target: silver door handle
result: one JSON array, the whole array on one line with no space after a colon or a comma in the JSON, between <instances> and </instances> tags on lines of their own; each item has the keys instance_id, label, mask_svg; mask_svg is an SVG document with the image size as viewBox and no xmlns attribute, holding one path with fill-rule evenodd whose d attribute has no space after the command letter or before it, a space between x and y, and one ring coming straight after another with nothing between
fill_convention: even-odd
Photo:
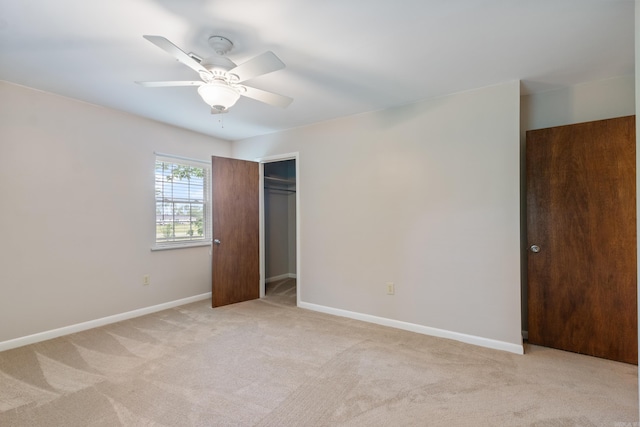
<instances>
[{"instance_id":1,"label":"silver door handle","mask_svg":"<svg viewBox=\"0 0 640 427\"><path fill-rule=\"evenodd\" d=\"M214 244L219 245L221 244L221 241L218 239L214 239Z\"/></svg>"},{"instance_id":2,"label":"silver door handle","mask_svg":"<svg viewBox=\"0 0 640 427\"><path fill-rule=\"evenodd\" d=\"M539 253L541 249L538 245L531 245L529 249L534 253Z\"/></svg>"}]
</instances>

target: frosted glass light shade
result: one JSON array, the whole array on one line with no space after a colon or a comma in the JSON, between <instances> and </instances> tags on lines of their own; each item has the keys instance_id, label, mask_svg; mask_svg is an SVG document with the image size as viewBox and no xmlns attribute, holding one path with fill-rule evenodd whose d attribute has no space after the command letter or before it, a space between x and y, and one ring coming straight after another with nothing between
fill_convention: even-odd
<instances>
[{"instance_id":1,"label":"frosted glass light shade","mask_svg":"<svg viewBox=\"0 0 640 427\"><path fill-rule=\"evenodd\" d=\"M213 109L221 111L225 111L236 103L240 96L240 94L233 88L223 83L214 82L199 86L198 90L199 94L205 102Z\"/></svg>"}]
</instances>

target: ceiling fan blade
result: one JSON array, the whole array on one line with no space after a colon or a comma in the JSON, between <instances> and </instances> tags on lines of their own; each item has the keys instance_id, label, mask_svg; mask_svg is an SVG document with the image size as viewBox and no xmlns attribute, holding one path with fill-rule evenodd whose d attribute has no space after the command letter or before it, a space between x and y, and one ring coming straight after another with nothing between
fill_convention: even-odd
<instances>
[{"instance_id":1,"label":"ceiling fan blade","mask_svg":"<svg viewBox=\"0 0 640 427\"><path fill-rule=\"evenodd\" d=\"M199 86L205 83L201 81L136 81L135 83L145 87L168 87L189 86Z\"/></svg>"},{"instance_id":2,"label":"ceiling fan blade","mask_svg":"<svg viewBox=\"0 0 640 427\"><path fill-rule=\"evenodd\" d=\"M198 72L204 72L209 73L209 71L199 63L167 39L161 36L149 35L143 35L143 37L174 57L180 62Z\"/></svg>"},{"instance_id":3,"label":"ceiling fan blade","mask_svg":"<svg viewBox=\"0 0 640 427\"><path fill-rule=\"evenodd\" d=\"M238 82L242 82L258 76L282 69L285 65L273 52L268 51L251 59L243 63L228 71L229 74L233 74L239 77Z\"/></svg>"},{"instance_id":4,"label":"ceiling fan blade","mask_svg":"<svg viewBox=\"0 0 640 427\"><path fill-rule=\"evenodd\" d=\"M245 92L241 92L241 95L254 99L267 104L284 108L288 106L293 100L292 98L274 93L251 87L248 86L244 86L246 90Z\"/></svg>"}]
</instances>

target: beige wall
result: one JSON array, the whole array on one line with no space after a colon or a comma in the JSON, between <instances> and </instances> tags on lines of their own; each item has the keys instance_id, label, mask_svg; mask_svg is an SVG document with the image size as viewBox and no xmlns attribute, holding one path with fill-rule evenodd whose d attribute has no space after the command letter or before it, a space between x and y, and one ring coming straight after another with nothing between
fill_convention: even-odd
<instances>
[{"instance_id":1,"label":"beige wall","mask_svg":"<svg viewBox=\"0 0 640 427\"><path fill-rule=\"evenodd\" d=\"M112 110L0 81L0 235L0 342L210 292L210 260L208 247L154 252L149 251L154 241L154 151L208 160L212 154L230 156L230 143ZM151 284L143 287L142 276L150 273Z\"/></svg>"},{"instance_id":2,"label":"beige wall","mask_svg":"<svg viewBox=\"0 0 640 427\"><path fill-rule=\"evenodd\" d=\"M506 344L511 350L521 348L520 318L519 209L519 83L511 82L392 109L350 117L284 132L233 142L233 157L252 159L299 151L300 234L301 244L299 280L301 301L314 307L328 307L471 336ZM388 280L396 283L396 295L387 296L385 284Z\"/></svg>"},{"instance_id":3,"label":"beige wall","mask_svg":"<svg viewBox=\"0 0 640 427\"><path fill-rule=\"evenodd\" d=\"M264 202L265 206L265 269L266 279L277 278L290 273L289 266L289 247L290 243L289 234L290 229L289 224L289 201L290 195L266 190ZM295 216L293 222L295 225Z\"/></svg>"},{"instance_id":4,"label":"beige wall","mask_svg":"<svg viewBox=\"0 0 640 427\"><path fill-rule=\"evenodd\" d=\"M522 109L522 130L631 114L635 111L633 75L520 98L517 82L470 91L393 109L350 117L277 134L230 143L100 107L2 82L0 88L0 197L5 208L0 211L0 225L3 237L0 249L0 283L4 292L0 302L0 343L6 340L210 292L210 255L207 247L151 253L153 236L153 151L204 159L216 155L253 159L283 153L300 152L302 256L301 298L303 302L519 345L520 289L518 249L518 149L517 144L519 105ZM385 282L396 282L396 296L385 295ZM142 286L143 274L151 274L151 286Z\"/></svg>"},{"instance_id":5,"label":"beige wall","mask_svg":"<svg viewBox=\"0 0 640 427\"><path fill-rule=\"evenodd\" d=\"M524 96L521 101L522 125L523 131L611 118L635 114L635 102L634 75L628 75L609 79L589 82L565 88Z\"/></svg>"}]
</instances>

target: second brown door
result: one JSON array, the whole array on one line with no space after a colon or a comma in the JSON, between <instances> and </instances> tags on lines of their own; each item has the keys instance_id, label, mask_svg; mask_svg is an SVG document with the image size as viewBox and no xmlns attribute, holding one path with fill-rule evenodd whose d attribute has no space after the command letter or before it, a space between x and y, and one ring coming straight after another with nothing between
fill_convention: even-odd
<instances>
[{"instance_id":1,"label":"second brown door","mask_svg":"<svg viewBox=\"0 0 640 427\"><path fill-rule=\"evenodd\" d=\"M619 118L527 132L527 194L528 260L528 338L530 343L631 363L637 363L636 227L635 142L635 116Z\"/></svg>"}]
</instances>

